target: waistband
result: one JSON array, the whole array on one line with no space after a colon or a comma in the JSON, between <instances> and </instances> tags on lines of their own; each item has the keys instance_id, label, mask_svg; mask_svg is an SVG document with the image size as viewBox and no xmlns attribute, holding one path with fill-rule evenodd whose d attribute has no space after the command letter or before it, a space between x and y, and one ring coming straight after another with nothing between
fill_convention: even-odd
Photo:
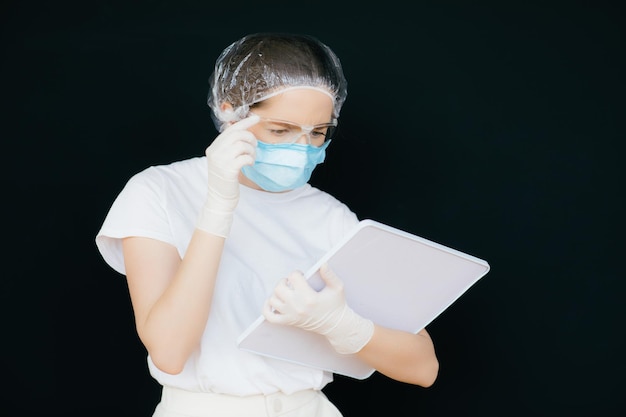
<instances>
[{"instance_id":1,"label":"waistband","mask_svg":"<svg viewBox=\"0 0 626 417\"><path fill-rule=\"evenodd\" d=\"M196 415L209 414L213 412L219 412L223 415L240 415L246 413L250 415L275 415L285 413L301 407L322 393L318 390L310 389L296 392L292 394L277 393L266 395L237 396L214 393L200 392L192 392L169 386L163 386L160 405L171 411Z\"/></svg>"}]
</instances>

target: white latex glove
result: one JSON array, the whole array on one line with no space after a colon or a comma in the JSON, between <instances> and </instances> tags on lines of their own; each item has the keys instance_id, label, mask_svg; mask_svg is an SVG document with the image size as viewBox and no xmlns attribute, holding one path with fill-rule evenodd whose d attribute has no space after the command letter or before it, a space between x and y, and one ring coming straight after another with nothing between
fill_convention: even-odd
<instances>
[{"instance_id":1,"label":"white latex glove","mask_svg":"<svg viewBox=\"0 0 626 417\"><path fill-rule=\"evenodd\" d=\"M308 331L312 331L325 336L337 352L343 354L351 354L359 351L367 344L373 335L374 325L372 321L363 318L354 312L347 304L345 299L343 283L325 263L320 269L320 274L326 286L318 292L309 285L301 272L295 271L287 278L280 281L271 297L266 301L263 311L264 317L272 323L297 326Z\"/></svg>"},{"instance_id":2,"label":"white latex glove","mask_svg":"<svg viewBox=\"0 0 626 417\"><path fill-rule=\"evenodd\" d=\"M196 225L197 228L222 237L228 237L233 218L233 213L239 199L239 172L244 165L252 165L255 160L257 139L247 129L259 121L259 117L255 115L234 123L217 136L205 152L208 166L208 185L207 198Z\"/></svg>"}]
</instances>

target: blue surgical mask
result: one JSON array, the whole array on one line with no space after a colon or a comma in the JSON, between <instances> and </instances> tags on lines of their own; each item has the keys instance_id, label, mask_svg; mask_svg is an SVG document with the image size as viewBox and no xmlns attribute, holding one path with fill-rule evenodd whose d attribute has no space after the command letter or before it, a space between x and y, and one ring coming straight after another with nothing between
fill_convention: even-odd
<instances>
[{"instance_id":1,"label":"blue surgical mask","mask_svg":"<svg viewBox=\"0 0 626 417\"><path fill-rule=\"evenodd\" d=\"M266 191L279 192L294 189L303 185L308 182L315 167L325 160L325 151L331 141L329 140L319 147L297 143L283 144L269 144L259 141L257 142L256 157L254 165L247 165L242 168L244 175Z\"/></svg>"}]
</instances>

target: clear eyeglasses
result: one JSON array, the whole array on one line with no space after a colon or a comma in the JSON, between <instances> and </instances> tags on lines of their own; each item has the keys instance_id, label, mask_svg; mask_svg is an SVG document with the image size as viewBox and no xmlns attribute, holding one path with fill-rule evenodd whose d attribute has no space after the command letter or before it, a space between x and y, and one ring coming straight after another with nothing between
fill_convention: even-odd
<instances>
[{"instance_id":1,"label":"clear eyeglasses","mask_svg":"<svg viewBox=\"0 0 626 417\"><path fill-rule=\"evenodd\" d=\"M308 144L318 147L322 145L333 137L338 124L336 118L333 122L316 125L302 125L292 122L283 120L264 117L251 112L251 113L260 117L260 120L257 125L253 126L257 139L263 142L271 144L287 144L294 143L299 140L302 136L306 136Z\"/></svg>"}]
</instances>

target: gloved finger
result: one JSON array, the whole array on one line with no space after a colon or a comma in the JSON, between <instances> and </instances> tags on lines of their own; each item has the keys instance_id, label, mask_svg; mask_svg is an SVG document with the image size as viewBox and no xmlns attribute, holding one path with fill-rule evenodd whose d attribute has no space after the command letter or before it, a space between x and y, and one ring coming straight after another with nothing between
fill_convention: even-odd
<instances>
[{"instance_id":1,"label":"gloved finger","mask_svg":"<svg viewBox=\"0 0 626 417\"><path fill-rule=\"evenodd\" d=\"M264 303L264 305L262 310L262 314L267 321L271 323L278 324L286 324L289 317L283 313L275 307L271 297Z\"/></svg>"},{"instance_id":2,"label":"gloved finger","mask_svg":"<svg viewBox=\"0 0 626 417\"><path fill-rule=\"evenodd\" d=\"M246 165L253 165L255 162L255 156L253 155L248 154L244 154L238 156L235 161L235 167L239 169Z\"/></svg>"},{"instance_id":3,"label":"gloved finger","mask_svg":"<svg viewBox=\"0 0 626 417\"><path fill-rule=\"evenodd\" d=\"M256 149L257 144L257 140L254 134L247 130L236 130L234 131L226 132L222 133L223 138L222 142L229 145L236 144L242 148L248 148L251 146Z\"/></svg>"},{"instance_id":4,"label":"gloved finger","mask_svg":"<svg viewBox=\"0 0 626 417\"><path fill-rule=\"evenodd\" d=\"M211 152L212 159L223 160L233 160L242 155L256 155L256 143L253 143L241 140L241 138L226 137L225 142L220 143L211 149L212 153ZM253 136L251 140L256 141ZM221 137L216 139L222 139Z\"/></svg>"},{"instance_id":5,"label":"gloved finger","mask_svg":"<svg viewBox=\"0 0 626 417\"><path fill-rule=\"evenodd\" d=\"M228 131L237 130L245 130L259 122L260 118L258 115L253 114L248 117L234 123L227 127L223 132L223 133Z\"/></svg>"},{"instance_id":6,"label":"gloved finger","mask_svg":"<svg viewBox=\"0 0 626 417\"><path fill-rule=\"evenodd\" d=\"M244 144L248 144L256 149L257 141L255 135L251 132L247 130L236 130L230 131L227 129L218 136L215 139L211 145L213 149L230 149L233 144L239 144L243 147L247 145Z\"/></svg>"},{"instance_id":7,"label":"gloved finger","mask_svg":"<svg viewBox=\"0 0 626 417\"><path fill-rule=\"evenodd\" d=\"M289 278L282 278L279 282L274 289L272 296L273 297L277 298L283 302L289 297L290 293L293 293L293 288L290 283Z\"/></svg>"},{"instance_id":8,"label":"gloved finger","mask_svg":"<svg viewBox=\"0 0 626 417\"><path fill-rule=\"evenodd\" d=\"M269 297L265 302L262 309L262 314L266 320L267 320L271 322L275 319L274 315L275 316L279 314L274 308L271 303Z\"/></svg>"},{"instance_id":9,"label":"gloved finger","mask_svg":"<svg viewBox=\"0 0 626 417\"><path fill-rule=\"evenodd\" d=\"M247 142L256 147L256 143L257 141L255 135L247 130L250 127L257 123L261 118L257 115L251 115L251 116L231 124L214 139L211 145L207 148L207 152L211 149L220 149L224 147L229 147L230 144L240 141Z\"/></svg>"},{"instance_id":10,"label":"gloved finger","mask_svg":"<svg viewBox=\"0 0 626 417\"><path fill-rule=\"evenodd\" d=\"M218 136L214 142L206 149L206 154L209 159L210 165L215 166L230 172L237 172L245 165L252 165L256 157L256 139L252 133L244 130L245 131L236 131Z\"/></svg>"},{"instance_id":11,"label":"gloved finger","mask_svg":"<svg viewBox=\"0 0 626 417\"><path fill-rule=\"evenodd\" d=\"M329 267L328 263L323 263L320 268L320 275L322 279L325 283L327 287L335 289L340 289L343 287L343 283L333 270Z\"/></svg>"},{"instance_id":12,"label":"gloved finger","mask_svg":"<svg viewBox=\"0 0 626 417\"><path fill-rule=\"evenodd\" d=\"M296 270L291 273L287 279L288 281L288 285L295 291L314 291L310 286L304 276L302 272L298 270Z\"/></svg>"},{"instance_id":13,"label":"gloved finger","mask_svg":"<svg viewBox=\"0 0 626 417\"><path fill-rule=\"evenodd\" d=\"M234 156L235 164L235 168L241 169L245 165L253 165L255 161L256 157L256 145L252 145L248 143L239 143L238 150L236 150L236 155Z\"/></svg>"}]
</instances>

